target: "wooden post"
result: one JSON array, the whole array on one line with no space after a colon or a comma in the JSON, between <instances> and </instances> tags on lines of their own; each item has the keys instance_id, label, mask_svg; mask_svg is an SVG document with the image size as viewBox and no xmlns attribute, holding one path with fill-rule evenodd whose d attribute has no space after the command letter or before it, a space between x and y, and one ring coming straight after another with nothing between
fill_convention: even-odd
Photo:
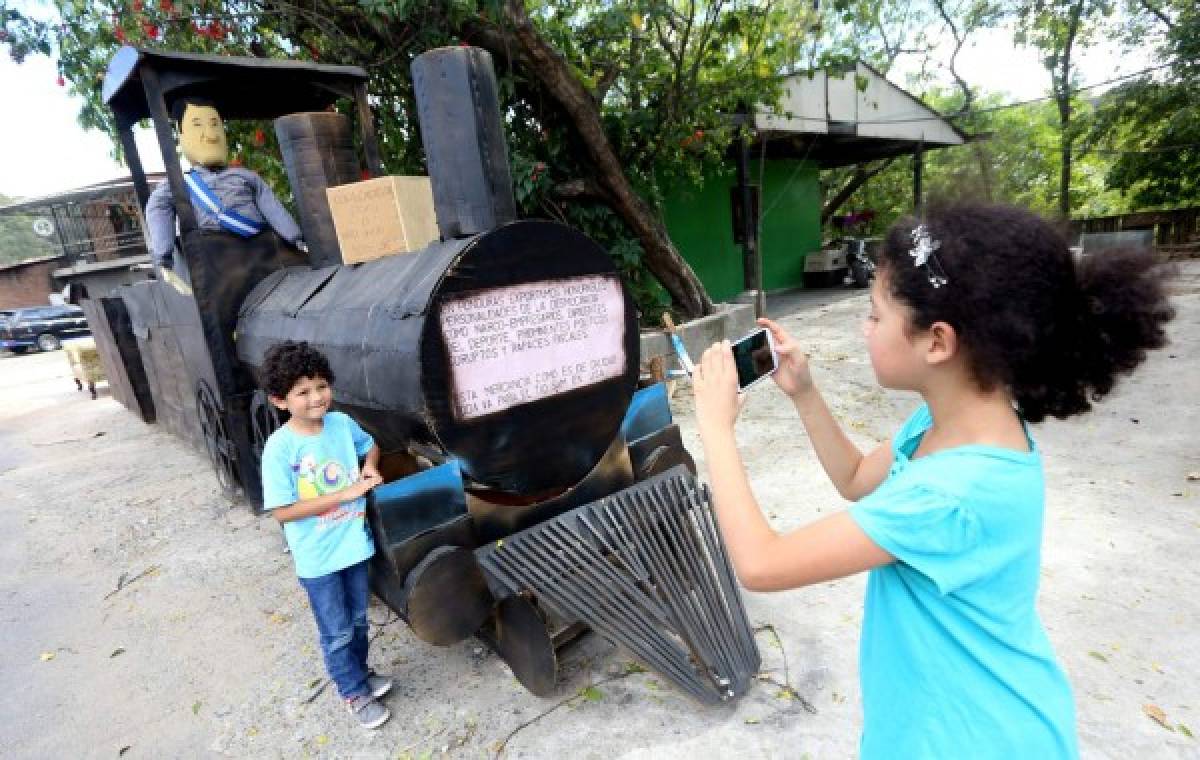
<instances>
[{"instance_id":1,"label":"wooden post","mask_svg":"<svg viewBox=\"0 0 1200 760\"><path fill-rule=\"evenodd\" d=\"M383 168L372 113L367 96L367 89L364 83L355 84L355 100L361 135L365 156L367 173L372 177L383 176Z\"/></svg>"},{"instance_id":2,"label":"wooden post","mask_svg":"<svg viewBox=\"0 0 1200 760\"><path fill-rule=\"evenodd\" d=\"M762 287L762 271L757 238L757 220L754 216L751 189L748 176L749 170L749 146L743 131L740 130L736 140L737 150L737 178L742 215L743 235L743 276L745 289L754 293L754 303L756 316L765 316L765 297ZM747 114L742 123L743 127L750 122Z\"/></svg>"}]
</instances>

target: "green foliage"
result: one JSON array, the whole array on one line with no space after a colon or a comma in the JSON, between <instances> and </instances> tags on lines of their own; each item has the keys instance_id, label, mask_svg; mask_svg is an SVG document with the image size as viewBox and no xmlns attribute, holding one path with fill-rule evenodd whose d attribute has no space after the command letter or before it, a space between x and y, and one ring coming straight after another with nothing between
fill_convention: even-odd
<instances>
[{"instance_id":1,"label":"green foliage","mask_svg":"<svg viewBox=\"0 0 1200 760\"><path fill-rule=\"evenodd\" d=\"M79 123L115 135L113 119L99 97L106 64L121 44L184 51L301 59L366 66L370 74L383 161L388 173L424 173L409 63L421 51L444 45L475 44L492 49L505 111L514 184L521 214L559 219L578 226L609 249L645 311L659 308L665 294L641 264L641 249L604 192L563 193L561 185L587 182L597 172L574 123L519 56L508 56L513 30L506 26L503 0L317 0L302 2L243 0L104 0L97 2L53 0L57 18L38 20L7 11L4 40L15 60L37 53L55 56L67 85L86 100ZM531 0L526 4L537 34L562 54L574 75L592 95L608 141L636 191L654 207L666 188L682 181L699 181L707 166L721 163L734 132L729 118L742 104L774 103L779 94L779 74L793 68L816 16L809 0L729 0L719 3L696 3L685 0ZM230 152L281 189L287 186L269 125L230 123Z\"/></svg>"},{"instance_id":2,"label":"green foliage","mask_svg":"<svg viewBox=\"0 0 1200 760\"><path fill-rule=\"evenodd\" d=\"M967 134L977 136L977 140L963 147L925 152L924 188L927 199L957 199L966 198L1015 204L1049 215L1057 211L1061 157L1056 106L1049 100L1012 108L1004 107L1008 97L992 95L975 98L972 109L956 122ZM854 194L840 213L870 209L877 213L865 232L879 235L897 218L912 211L912 160L900 159ZM1075 216L1096 216L1122 213L1130 209L1127 201L1105 183L1112 157L1076 146L1071 201ZM943 113L958 113L963 101L962 93L934 90L924 95L924 101ZM829 172L827 180L833 188L844 182L850 171ZM1084 100L1075 100L1080 119L1089 118L1090 106Z\"/></svg>"},{"instance_id":3,"label":"green foliage","mask_svg":"<svg viewBox=\"0 0 1200 760\"><path fill-rule=\"evenodd\" d=\"M1112 160L1104 176L1109 187L1117 189L1133 208L1166 208L1200 204L1200 10L1193 0L1158 0L1152 3L1138 3L1134 9L1142 12L1126 30L1125 43L1132 47L1152 46L1165 64L1165 70L1130 81L1110 91L1101 99L1089 135L1097 150Z\"/></svg>"}]
</instances>

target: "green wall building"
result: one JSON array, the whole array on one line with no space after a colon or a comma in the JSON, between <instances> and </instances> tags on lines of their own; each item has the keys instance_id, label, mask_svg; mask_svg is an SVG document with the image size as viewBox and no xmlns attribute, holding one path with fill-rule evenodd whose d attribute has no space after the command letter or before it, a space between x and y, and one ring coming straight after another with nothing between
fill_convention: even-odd
<instances>
[{"instance_id":1,"label":"green wall building","mask_svg":"<svg viewBox=\"0 0 1200 760\"><path fill-rule=\"evenodd\" d=\"M914 205L920 205L922 154L927 150L965 144L970 138L915 97L891 83L876 70L860 62L844 69L794 74L783 83L784 95L777 110L759 110L752 115L754 140L749 149L748 180L754 186L761 181L759 235L762 281L759 289L766 292L804 287L805 256L820 250L822 241L820 171L889 157L912 156ZM723 168L709 173L699 186L675 188L663 202L667 230L684 259L691 265L714 301L727 301L747 289L743 273L743 246L734 240L733 213L737 152L732 149Z\"/></svg>"},{"instance_id":2,"label":"green wall building","mask_svg":"<svg viewBox=\"0 0 1200 760\"><path fill-rule=\"evenodd\" d=\"M767 159L761 173L759 250L762 257L763 287L767 292L803 286L804 256L821 245L820 211L822 202L818 168L814 163L795 159ZM714 172L705 178L702 187L679 188L666 199L664 213L666 224L672 239L715 301L728 301L745 289L743 281L743 248L734 238L732 200L735 196L736 173L731 165L727 171ZM760 162L756 159L749 163L749 175L756 185L760 176Z\"/></svg>"}]
</instances>

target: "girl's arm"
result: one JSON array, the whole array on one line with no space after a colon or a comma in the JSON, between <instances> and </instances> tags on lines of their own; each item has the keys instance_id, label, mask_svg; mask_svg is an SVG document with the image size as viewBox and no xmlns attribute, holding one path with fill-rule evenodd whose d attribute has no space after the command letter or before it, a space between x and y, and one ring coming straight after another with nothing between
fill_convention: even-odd
<instances>
[{"instance_id":1,"label":"girl's arm","mask_svg":"<svg viewBox=\"0 0 1200 760\"><path fill-rule=\"evenodd\" d=\"M833 416L812 379L805 355L793 338L776 323L767 319L758 319L759 324L770 330L781 363L773 378L782 391L791 398L815 450L819 461L833 484L843 498L855 501L872 492L885 478L892 461L891 441L886 441L865 456L849 438Z\"/></svg>"},{"instance_id":2,"label":"girl's arm","mask_svg":"<svg viewBox=\"0 0 1200 760\"><path fill-rule=\"evenodd\" d=\"M733 429L739 407L736 390L736 370L728 343L713 346L706 351L694 377L699 429L708 467L718 522L740 582L748 589L760 591L788 589L845 576L892 562L894 558L868 538L848 513L834 515L782 536L775 532L766 521L751 491L744 467L737 449Z\"/></svg>"},{"instance_id":3,"label":"girl's arm","mask_svg":"<svg viewBox=\"0 0 1200 760\"><path fill-rule=\"evenodd\" d=\"M382 479L377 474L373 476L364 476L357 482L340 490L312 498L298 501L290 505L271 510L272 514L278 522L283 523L323 514L345 502L354 500L364 495L373 488L381 483Z\"/></svg>"},{"instance_id":4,"label":"girl's arm","mask_svg":"<svg viewBox=\"0 0 1200 760\"><path fill-rule=\"evenodd\" d=\"M822 466L840 495L847 500L855 501L874 491L885 478L893 460L891 439L877 446L865 456L849 438L833 416L819 391L814 385L807 391L793 396L792 400Z\"/></svg>"}]
</instances>

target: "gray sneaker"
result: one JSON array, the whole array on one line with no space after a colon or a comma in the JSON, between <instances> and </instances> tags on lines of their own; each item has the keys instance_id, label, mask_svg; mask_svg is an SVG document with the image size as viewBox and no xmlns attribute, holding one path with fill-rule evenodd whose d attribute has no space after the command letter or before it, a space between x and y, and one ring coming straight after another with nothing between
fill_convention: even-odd
<instances>
[{"instance_id":1,"label":"gray sneaker","mask_svg":"<svg viewBox=\"0 0 1200 760\"><path fill-rule=\"evenodd\" d=\"M367 684L373 698L380 698L387 694L393 687L393 680L389 677L375 673L373 670L368 672Z\"/></svg>"},{"instance_id":2,"label":"gray sneaker","mask_svg":"<svg viewBox=\"0 0 1200 760\"><path fill-rule=\"evenodd\" d=\"M346 700L347 709L358 721L361 726L368 729L376 729L390 718L390 711L371 696L364 695Z\"/></svg>"}]
</instances>

